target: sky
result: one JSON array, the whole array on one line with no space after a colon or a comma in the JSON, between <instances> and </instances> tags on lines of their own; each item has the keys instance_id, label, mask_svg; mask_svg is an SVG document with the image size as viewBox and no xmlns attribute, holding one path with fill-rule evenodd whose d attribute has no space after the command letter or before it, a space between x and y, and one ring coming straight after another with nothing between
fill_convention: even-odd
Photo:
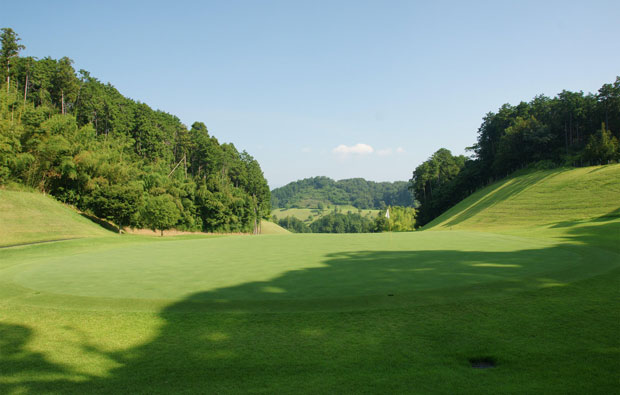
<instances>
[{"instance_id":1,"label":"sky","mask_svg":"<svg viewBox=\"0 0 620 395\"><path fill-rule=\"evenodd\" d=\"M439 148L448 148L455 154L465 154L465 148L474 144L483 116L506 103L517 104L542 94L552 97L563 90L596 92L603 84L613 82L620 73L620 54L618 50L620 1L294 1L81 1L47 1L7 2L0 7L0 27L13 27L26 47L22 56L72 58L76 70L84 69L103 82L111 82L123 95L179 117L186 126L201 120L220 142L230 142L254 156L259 162L272 189L302 178L324 175L336 179L360 177L376 181L408 180L413 170Z\"/></svg>"}]
</instances>

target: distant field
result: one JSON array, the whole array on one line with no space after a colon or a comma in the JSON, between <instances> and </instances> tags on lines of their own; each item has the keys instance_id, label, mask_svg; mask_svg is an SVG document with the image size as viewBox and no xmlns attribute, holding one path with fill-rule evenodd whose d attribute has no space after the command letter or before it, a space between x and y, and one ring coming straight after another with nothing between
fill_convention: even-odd
<instances>
[{"instance_id":1,"label":"distant field","mask_svg":"<svg viewBox=\"0 0 620 395\"><path fill-rule=\"evenodd\" d=\"M330 205L330 209L326 208L322 211L315 209L292 208L288 209L272 209L271 216L276 215L278 219L281 219L290 216L295 217L307 224L311 223L334 211L334 205ZM339 212L345 214L350 211L352 213L359 214L370 219L374 219L380 210L361 210L361 212L353 206L347 205L339 205L338 208Z\"/></svg>"},{"instance_id":2,"label":"distant field","mask_svg":"<svg viewBox=\"0 0 620 395\"><path fill-rule=\"evenodd\" d=\"M620 319L620 231L618 177L620 165L609 166L530 173L500 182L482 190L427 226L433 231L369 234L304 234L209 237L196 235L165 238L134 236L98 237L0 249L0 394L76 393L446 393L482 394L511 393L617 393L620 355L619 323ZM472 368L472 362L483 360L494 366L487 369Z\"/></svg>"}]
</instances>

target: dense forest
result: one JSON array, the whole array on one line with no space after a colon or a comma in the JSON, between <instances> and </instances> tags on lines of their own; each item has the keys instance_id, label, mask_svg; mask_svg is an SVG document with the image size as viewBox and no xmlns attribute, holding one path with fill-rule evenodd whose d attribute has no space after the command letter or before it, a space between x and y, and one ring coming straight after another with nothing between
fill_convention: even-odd
<instances>
[{"instance_id":1,"label":"dense forest","mask_svg":"<svg viewBox=\"0 0 620 395\"><path fill-rule=\"evenodd\" d=\"M232 144L220 143L209 132L203 122L195 122L189 129L176 117L123 96L112 85L101 82L84 70L75 71L69 58L54 59L47 57L40 59L18 56L24 48L13 29L3 28L1 36L0 75L0 186L10 184L26 186L51 195L86 212L111 221L121 228L128 226L145 227L162 230L171 228L220 232L258 232L261 218L268 218L270 210L270 191L258 162L246 152L239 152Z\"/></svg>"},{"instance_id":2,"label":"dense forest","mask_svg":"<svg viewBox=\"0 0 620 395\"><path fill-rule=\"evenodd\" d=\"M404 206L414 206L414 200L406 181L388 182L374 182L358 178L335 181L327 177L314 177L292 182L271 192L272 208L289 208L293 207L306 208L316 208L327 204L342 205L351 205L361 209L383 209L387 206L393 205Z\"/></svg>"},{"instance_id":3,"label":"dense forest","mask_svg":"<svg viewBox=\"0 0 620 395\"><path fill-rule=\"evenodd\" d=\"M414 170L409 186L420 203L417 224L422 225L430 221L477 189L520 169L530 167L542 169L563 166L579 166L605 164L620 160L619 142L620 134L620 76L613 83L604 84L595 95L581 92L563 91L553 98L538 96L529 102L522 102L515 106L508 104L503 105L497 112L491 112L486 115L478 131L477 142L466 150L473 152L472 157L454 156L447 149L440 149Z\"/></svg>"}]
</instances>

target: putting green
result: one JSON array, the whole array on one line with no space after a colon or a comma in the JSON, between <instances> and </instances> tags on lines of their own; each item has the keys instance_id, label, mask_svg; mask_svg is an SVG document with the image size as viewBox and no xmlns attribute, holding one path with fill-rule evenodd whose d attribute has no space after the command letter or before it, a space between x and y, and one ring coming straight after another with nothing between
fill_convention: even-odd
<instances>
[{"instance_id":1,"label":"putting green","mask_svg":"<svg viewBox=\"0 0 620 395\"><path fill-rule=\"evenodd\" d=\"M154 299L176 300L190 297L194 300L253 301L359 297L363 296L396 294L464 287L500 282L513 289L562 285L576 270L582 278L585 270L577 270L587 262L580 250L555 247L551 243L511 236L462 231L388 234L340 235L303 235L220 238L121 244L70 255L64 253L12 267L0 273L0 277L22 287L42 293L101 298Z\"/></svg>"}]
</instances>

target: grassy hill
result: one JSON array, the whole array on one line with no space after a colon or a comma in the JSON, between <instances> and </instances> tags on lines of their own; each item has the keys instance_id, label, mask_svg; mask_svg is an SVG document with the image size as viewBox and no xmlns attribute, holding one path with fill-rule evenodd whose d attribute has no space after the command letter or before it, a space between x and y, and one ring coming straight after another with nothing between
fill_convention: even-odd
<instances>
[{"instance_id":1,"label":"grassy hill","mask_svg":"<svg viewBox=\"0 0 620 395\"><path fill-rule=\"evenodd\" d=\"M261 223L261 234L267 235L276 234L290 234L291 232L274 223L269 221L263 220Z\"/></svg>"},{"instance_id":2,"label":"grassy hill","mask_svg":"<svg viewBox=\"0 0 620 395\"><path fill-rule=\"evenodd\" d=\"M374 219L380 210L368 209L359 210L353 206L349 205L330 205L329 208L322 210L306 208L290 208L288 209L284 208L272 209L271 216L275 215L278 219L282 219L288 216L294 217L304 222L308 225L313 222L333 212L335 206L338 208L339 212L346 214L347 212L360 213L363 217L367 217L370 219Z\"/></svg>"},{"instance_id":3,"label":"grassy hill","mask_svg":"<svg viewBox=\"0 0 620 395\"><path fill-rule=\"evenodd\" d=\"M4 190L0 189L0 247L5 246L78 238L104 236L113 236L114 232L108 231L80 214L73 209L57 201L53 198L39 193ZM291 232L270 221L262 221L262 234L286 234ZM160 233L154 233L156 237Z\"/></svg>"},{"instance_id":4,"label":"grassy hill","mask_svg":"<svg viewBox=\"0 0 620 395\"><path fill-rule=\"evenodd\" d=\"M560 223L567 225L599 218L620 218L620 164L613 165L568 169L560 169L531 172L500 181L478 191L462 201L428 224L423 228L432 230L465 229L484 230L484 231L556 226Z\"/></svg>"},{"instance_id":5,"label":"grassy hill","mask_svg":"<svg viewBox=\"0 0 620 395\"><path fill-rule=\"evenodd\" d=\"M4 246L54 240L97 236L112 235L113 233L104 229L70 208L60 203L51 197L36 193L4 190L0 190L0 246Z\"/></svg>"}]
</instances>

